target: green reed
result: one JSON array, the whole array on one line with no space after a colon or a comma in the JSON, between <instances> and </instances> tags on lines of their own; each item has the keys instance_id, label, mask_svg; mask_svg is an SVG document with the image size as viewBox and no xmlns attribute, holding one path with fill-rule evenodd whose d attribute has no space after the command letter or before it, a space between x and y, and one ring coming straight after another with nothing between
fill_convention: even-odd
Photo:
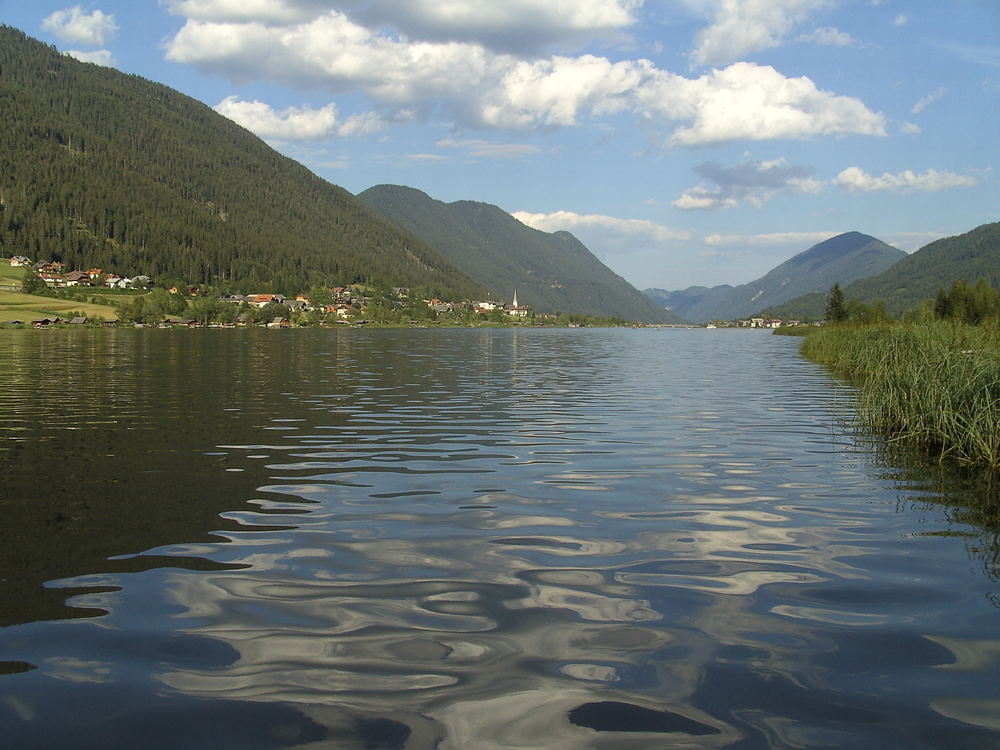
<instances>
[{"instance_id":1,"label":"green reed","mask_svg":"<svg viewBox=\"0 0 1000 750\"><path fill-rule=\"evenodd\" d=\"M859 387L856 406L860 424L890 440L913 445L942 460L952 460L990 470L1000 469L1000 329L995 323L976 326L944 321L920 323L830 327L803 339L802 354L853 380Z\"/></svg>"}]
</instances>

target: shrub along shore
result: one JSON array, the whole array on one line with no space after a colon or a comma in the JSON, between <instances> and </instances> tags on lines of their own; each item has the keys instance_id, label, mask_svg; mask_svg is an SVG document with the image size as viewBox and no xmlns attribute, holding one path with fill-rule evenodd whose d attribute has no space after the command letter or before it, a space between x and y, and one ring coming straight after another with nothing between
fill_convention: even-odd
<instances>
[{"instance_id":1,"label":"shrub along shore","mask_svg":"<svg viewBox=\"0 0 1000 750\"><path fill-rule=\"evenodd\" d=\"M915 323L829 326L811 332L803 341L802 354L853 381L858 387L856 408L860 424L888 440L916 447L940 461L953 461L992 473L1000 468L1000 326L993 322L975 326L950 320Z\"/></svg>"}]
</instances>

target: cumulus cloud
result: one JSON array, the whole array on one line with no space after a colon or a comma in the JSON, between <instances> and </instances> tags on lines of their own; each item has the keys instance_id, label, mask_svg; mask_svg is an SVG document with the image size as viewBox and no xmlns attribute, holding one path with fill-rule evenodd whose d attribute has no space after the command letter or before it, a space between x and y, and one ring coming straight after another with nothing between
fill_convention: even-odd
<instances>
[{"instance_id":1,"label":"cumulus cloud","mask_svg":"<svg viewBox=\"0 0 1000 750\"><path fill-rule=\"evenodd\" d=\"M946 92L945 87L940 87L915 103L911 109L911 114L918 114L931 104L942 97Z\"/></svg>"},{"instance_id":2,"label":"cumulus cloud","mask_svg":"<svg viewBox=\"0 0 1000 750\"><path fill-rule=\"evenodd\" d=\"M226 75L238 82L265 80L337 94L359 91L395 120L444 118L462 127L523 130L580 125L584 120L627 111L637 116L667 146L692 146L738 139L760 140L846 134L883 135L885 127L882 115L869 111L861 101L820 90L809 78L787 78L770 67L741 62L693 79L663 71L647 60L614 61L590 54L573 57L556 55L531 60L493 51L478 43L463 41L417 41L365 26L335 9L301 22L287 23L191 18L167 44L168 60L193 64L205 72ZM285 0L277 8L304 10L306 0ZM214 8L218 11L224 0L185 0ZM633 5L621 0L614 7L625 8Z\"/></svg>"},{"instance_id":3,"label":"cumulus cloud","mask_svg":"<svg viewBox=\"0 0 1000 750\"><path fill-rule=\"evenodd\" d=\"M43 30L53 33L56 37L65 42L98 46L103 46L116 37L118 28L113 15L97 10L85 15L81 6L77 5L70 8L54 12L44 19L41 26Z\"/></svg>"},{"instance_id":4,"label":"cumulus cloud","mask_svg":"<svg viewBox=\"0 0 1000 750\"><path fill-rule=\"evenodd\" d=\"M433 0L246 0L166 0L171 13L198 20L226 22L305 23L331 11L342 12L369 30L387 29L411 40L437 42L473 42L497 51L536 54L551 50L576 48L593 40L617 41L636 20L635 13L645 0L465 0L461 2Z\"/></svg>"},{"instance_id":5,"label":"cumulus cloud","mask_svg":"<svg viewBox=\"0 0 1000 750\"><path fill-rule=\"evenodd\" d=\"M810 177L813 170L807 167L789 166L783 158L766 162L751 160L727 167L715 162L707 162L695 167L695 172L705 179L715 183L715 188L700 184L688 190L678 199L672 202L673 206L681 210L716 210L732 208L744 201L759 208L778 193L802 194L818 192L822 187L822 183Z\"/></svg>"},{"instance_id":6,"label":"cumulus cloud","mask_svg":"<svg viewBox=\"0 0 1000 750\"><path fill-rule=\"evenodd\" d=\"M646 111L677 120L690 120L692 125L675 128L669 140L671 145L702 145L739 139L758 140L807 138L812 136L854 134L885 135L885 117L872 112L859 100L822 91L807 77L787 78L771 67L742 62L693 79L662 73L658 82L635 92L646 106Z\"/></svg>"},{"instance_id":7,"label":"cumulus cloud","mask_svg":"<svg viewBox=\"0 0 1000 750\"><path fill-rule=\"evenodd\" d=\"M472 40L493 50L523 54L537 54L547 50L576 48L592 40L621 40L624 31L635 22L635 10L643 4L643 0L480 0L465 0L461 2L442 2L438 0L373 0L357 16L367 26L392 26L410 38L438 42Z\"/></svg>"},{"instance_id":8,"label":"cumulus cloud","mask_svg":"<svg viewBox=\"0 0 1000 750\"><path fill-rule=\"evenodd\" d=\"M710 25L698 33L695 48L691 55L692 62L699 65L724 65L741 59L750 53L776 47L799 25L814 13L831 5L831 0L719 0Z\"/></svg>"},{"instance_id":9,"label":"cumulus cloud","mask_svg":"<svg viewBox=\"0 0 1000 750\"><path fill-rule=\"evenodd\" d=\"M161 0L172 14L194 19L216 21L254 21L266 23L291 23L307 21L323 11L325 7L337 4L318 0Z\"/></svg>"},{"instance_id":10,"label":"cumulus cloud","mask_svg":"<svg viewBox=\"0 0 1000 750\"><path fill-rule=\"evenodd\" d=\"M919 174L909 170L894 174L887 172L880 176L869 175L857 166L852 166L840 172L834 180L835 184L852 192L862 192L883 191L903 193L938 191L962 187L971 187L980 183L976 177L931 169Z\"/></svg>"},{"instance_id":11,"label":"cumulus cloud","mask_svg":"<svg viewBox=\"0 0 1000 750\"><path fill-rule=\"evenodd\" d=\"M319 109L290 107L280 112L276 111L265 103L258 101L241 101L235 96L230 96L215 106L215 110L261 137L297 141L319 140L332 137L369 134L383 128L383 123L377 113L367 113L351 116L345 121L339 120L337 106L331 103Z\"/></svg>"},{"instance_id":12,"label":"cumulus cloud","mask_svg":"<svg viewBox=\"0 0 1000 750\"><path fill-rule=\"evenodd\" d=\"M547 214L519 211L511 214L519 221L533 228L548 232L567 231L577 234L601 235L606 239L616 237L618 241L614 243L602 242L602 247L607 248L610 243L623 248L622 240L638 240L640 245L644 243L667 243L691 239L691 232L673 228L647 220L637 219L625 219L602 215L591 214L583 215L568 211L559 211Z\"/></svg>"},{"instance_id":13,"label":"cumulus cloud","mask_svg":"<svg viewBox=\"0 0 1000 750\"><path fill-rule=\"evenodd\" d=\"M63 53L82 62L92 63L106 67L115 67L117 63L111 52L105 49L91 51L67 50Z\"/></svg>"}]
</instances>

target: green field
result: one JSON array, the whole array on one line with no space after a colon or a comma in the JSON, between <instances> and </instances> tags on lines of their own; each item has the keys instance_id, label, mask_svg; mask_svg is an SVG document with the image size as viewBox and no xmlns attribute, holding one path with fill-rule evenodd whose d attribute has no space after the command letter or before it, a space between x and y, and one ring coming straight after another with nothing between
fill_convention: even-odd
<instances>
[{"instance_id":1,"label":"green field","mask_svg":"<svg viewBox=\"0 0 1000 750\"><path fill-rule=\"evenodd\" d=\"M77 313L92 318L101 318L107 320L118 319L118 312L116 308L104 305L96 305L78 301L22 294L18 292L0 291L0 324L15 320L27 323L36 319L56 317L66 319Z\"/></svg>"},{"instance_id":2,"label":"green field","mask_svg":"<svg viewBox=\"0 0 1000 750\"><path fill-rule=\"evenodd\" d=\"M23 294L18 291L8 291L13 287L19 289L25 272L24 268L10 266L6 258L0 260L0 324L15 320L28 323L32 320L44 318L59 318L66 319L76 312L88 317L112 320L119 318L117 308L106 305L96 305L80 301L41 296Z\"/></svg>"}]
</instances>

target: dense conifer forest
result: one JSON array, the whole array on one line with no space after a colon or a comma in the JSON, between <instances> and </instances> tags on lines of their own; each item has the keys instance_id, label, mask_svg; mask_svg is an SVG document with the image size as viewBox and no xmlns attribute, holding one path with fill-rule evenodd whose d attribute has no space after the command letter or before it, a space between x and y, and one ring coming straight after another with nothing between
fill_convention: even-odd
<instances>
[{"instance_id":1,"label":"dense conifer forest","mask_svg":"<svg viewBox=\"0 0 1000 750\"><path fill-rule=\"evenodd\" d=\"M394 226L342 189L326 182L205 105L170 88L108 68L76 61L10 27L0 29L0 254L64 261L67 270L97 267L130 276L140 274L198 284L229 285L291 294L319 283L370 283L411 286L442 296L461 297L483 293L481 287L430 246Z\"/></svg>"}]
</instances>

